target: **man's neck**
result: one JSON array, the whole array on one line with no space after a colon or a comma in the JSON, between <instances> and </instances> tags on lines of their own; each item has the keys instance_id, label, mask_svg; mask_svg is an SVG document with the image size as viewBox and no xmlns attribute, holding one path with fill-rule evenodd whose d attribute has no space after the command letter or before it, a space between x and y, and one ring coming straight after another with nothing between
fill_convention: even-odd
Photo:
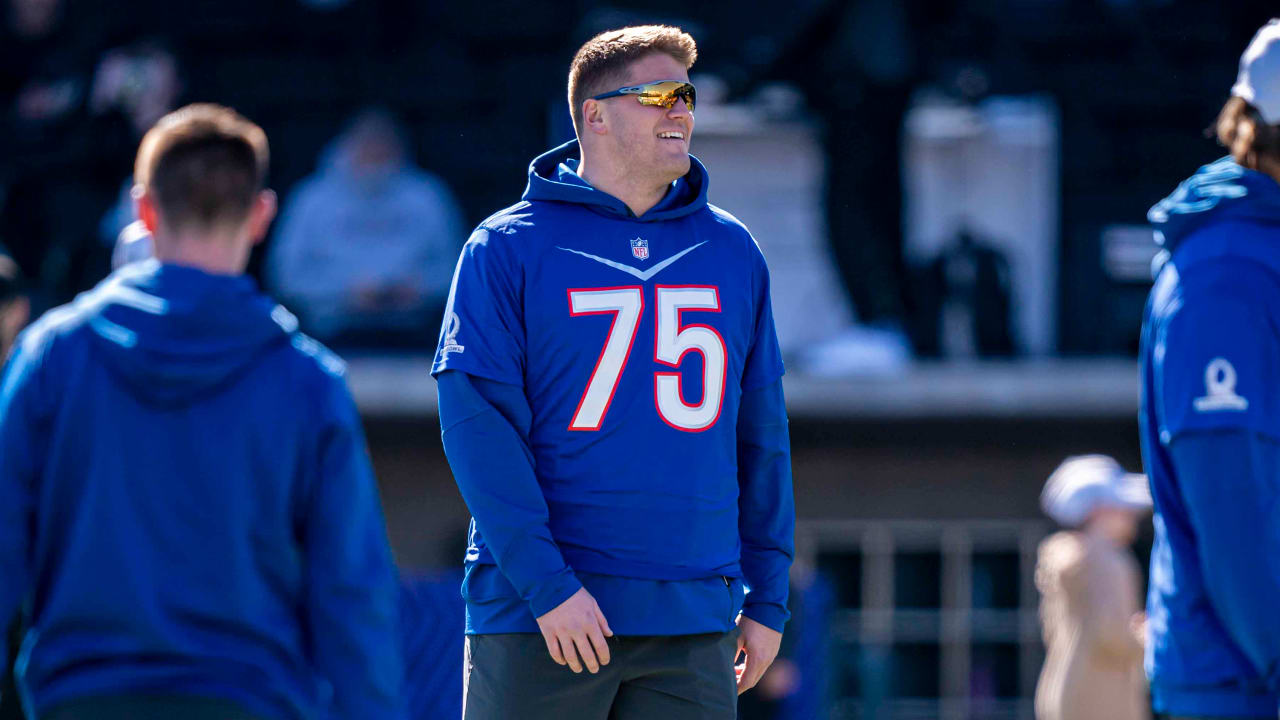
<instances>
[{"instance_id":1,"label":"man's neck","mask_svg":"<svg viewBox=\"0 0 1280 720\"><path fill-rule=\"evenodd\" d=\"M642 216L661 201L670 187L670 183L643 177L623 171L618 165L598 162L588 163L585 151L578 167L578 173L581 178L595 189L616 197L624 203L636 217Z\"/></svg>"},{"instance_id":2,"label":"man's neck","mask_svg":"<svg viewBox=\"0 0 1280 720\"><path fill-rule=\"evenodd\" d=\"M190 233L180 233L154 238L155 257L163 263L177 265L197 269L210 274L231 276L242 274L247 266L251 243L229 236L218 234L207 235Z\"/></svg>"}]
</instances>

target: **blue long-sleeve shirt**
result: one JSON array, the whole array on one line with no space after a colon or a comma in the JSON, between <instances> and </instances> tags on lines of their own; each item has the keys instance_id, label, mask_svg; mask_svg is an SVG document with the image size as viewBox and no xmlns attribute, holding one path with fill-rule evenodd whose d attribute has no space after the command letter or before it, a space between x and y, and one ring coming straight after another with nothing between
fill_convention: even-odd
<instances>
[{"instance_id":1,"label":"blue long-sleeve shirt","mask_svg":"<svg viewBox=\"0 0 1280 720\"><path fill-rule=\"evenodd\" d=\"M1168 255L1152 291L1143 328L1141 428L1144 458L1155 503L1146 660L1155 710L1173 715L1274 718L1280 707L1280 502L1280 402L1275 393L1280 357L1280 186L1272 179L1225 159L1204 167L1148 215Z\"/></svg>"},{"instance_id":2,"label":"blue long-sleeve shirt","mask_svg":"<svg viewBox=\"0 0 1280 720\"><path fill-rule=\"evenodd\" d=\"M592 187L577 175L577 143L568 143L533 160L523 201L489 218L472 234L457 265L435 362L446 451L474 518L464 587L471 633L536 631L535 617L553 608L583 585L595 595L616 633L680 634L729 630L748 585L747 615L780 630L783 625L794 516L781 382L783 370L770 304L768 271L759 248L742 223L707 202L708 173L697 159L654 208L637 218L623 202Z\"/></svg>"},{"instance_id":3,"label":"blue long-sleeve shirt","mask_svg":"<svg viewBox=\"0 0 1280 720\"><path fill-rule=\"evenodd\" d=\"M1173 441L1168 450L1178 470L1188 518L1197 540L1197 554L1208 599L1222 626L1255 670L1269 694L1280 693L1280 624L1273 620L1280 604L1280 533L1280 440L1247 431L1228 430L1188 434ZM1266 548L1264 552L1241 551Z\"/></svg>"},{"instance_id":4,"label":"blue long-sleeve shirt","mask_svg":"<svg viewBox=\"0 0 1280 720\"><path fill-rule=\"evenodd\" d=\"M328 705L341 718L394 718L402 716L395 577L376 489L357 412L344 382L342 362L297 331L294 318L256 291L251 280L147 261L126 267L71 304L48 313L21 336L0 384L0 617L9 618L24 600L30 612L18 667L20 689L34 714L79 697L136 693L177 693L231 700L260 717L286 720L317 717Z\"/></svg>"}]
</instances>

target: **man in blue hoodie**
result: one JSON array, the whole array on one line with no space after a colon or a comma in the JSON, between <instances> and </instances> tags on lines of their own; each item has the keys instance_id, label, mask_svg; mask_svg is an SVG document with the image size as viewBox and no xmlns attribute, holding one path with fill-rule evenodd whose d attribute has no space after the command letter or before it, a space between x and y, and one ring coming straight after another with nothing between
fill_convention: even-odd
<instances>
[{"instance_id":1,"label":"man in blue hoodie","mask_svg":"<svg viewBox=\"0 0 1280 720\"><path fill-rule=\"evenodd\" d=\"M378 496L356 410L344 383L342 362L296 330L295 318L260 293L242 271L275 212L274 195L263 187L268 149L262 130L225 107L195 104L164 117L143 139L136 163L138 213L155 239L156 259L128 265L69 305L51 310L21 336L0 382L0 617L8 618L25 601L27 630L17 662L18 685L28 716L49 720L100 720L145 718L298 720L316 717L328 707L340 718L400 718L395 581Z\"/></svg>"},{"instance_id":2,"label":"man in blue hoodie","mask_svg":"<svg viewBox=\"0 0 1280 720\"><path fill-rule=\"evenodd\" d=\"M794 518L781 362L771 313L767 266L753 238L734 217L706 203L708 172L688 151L696 96L686 74L697 55L693 38L674 27L644 26L603 33L581 47L570 70L569 97L578 138L533 160L523 201L490 217L473 233L458 264L435 362L444 447L473 518L463 591L468 607L465 719L477 720L561 718L734 718L737 694L753 686L777 653L785 620Z\"/></svg>"},{"instance_id":3,"label":"man in blue hoodie","mask_svg":"<svg viewBox=\"0 0 1280 720\"><path fill-rule=\"evenodd\" d=\"M1280 707L1280 402L1276 393L1280 354L1280 23L1273 21L1259 32L1242 57L1239 78L1217 122L1217 136L1231 155L1202 168L1149 212L1164 259L1147 307L1142 338L1141 428L1144 458L1153 492L1155 533L1147 608L1146 664L1155 710L1170 717L1275 718Z\"/></svg>"}]
</instances>

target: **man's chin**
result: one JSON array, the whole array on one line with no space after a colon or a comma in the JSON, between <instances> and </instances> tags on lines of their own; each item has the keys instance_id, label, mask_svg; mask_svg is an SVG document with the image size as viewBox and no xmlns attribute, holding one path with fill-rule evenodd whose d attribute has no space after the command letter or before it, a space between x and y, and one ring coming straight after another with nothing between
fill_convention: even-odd
<instances>
[{"instance_id":1,"label":"man's chin","mask_svg":"<svg viewBox=\"0 0 1280 720\"><path fill-rule=\"evenodd\" d=\"M677 157L673 157L667 167L668 171L673 175L673 180L682 177L688 173L691 167L690 156L687 151L682 153Z\"/></svg>"}]
</instances>

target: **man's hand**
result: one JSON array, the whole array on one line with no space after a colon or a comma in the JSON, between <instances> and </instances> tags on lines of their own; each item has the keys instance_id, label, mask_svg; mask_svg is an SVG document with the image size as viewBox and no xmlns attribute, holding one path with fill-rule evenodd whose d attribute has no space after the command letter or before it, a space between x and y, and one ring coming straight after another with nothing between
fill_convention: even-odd
<instances>
[{"instance_id":1,"label":"man's hand","mask_svg":"<svg viewBox=\"0 0 1280 720\"><path fill-rule=\"evenodd\" d=\"M745 652L745 662L735 667L739 695L755 686L777 656L782 638L782 634L744 616L739 616L738 623L740 633L737 641L739 654Z\"/></svg>"},{"instance_id":2,"label":"man's hand","mask_svg":"<svg viewBox=\"0 0 1280 720\"><path fill-rule=\"evenodd\" d=\"M593 597L583 587L557 607L536 619L551 656L556 663L569 666L575 673L581 673L584 665L589 672L598 673L600 666L609 664L610 654L605 638L614 636L606 619Z\"/></svg>"}]
</instances>

